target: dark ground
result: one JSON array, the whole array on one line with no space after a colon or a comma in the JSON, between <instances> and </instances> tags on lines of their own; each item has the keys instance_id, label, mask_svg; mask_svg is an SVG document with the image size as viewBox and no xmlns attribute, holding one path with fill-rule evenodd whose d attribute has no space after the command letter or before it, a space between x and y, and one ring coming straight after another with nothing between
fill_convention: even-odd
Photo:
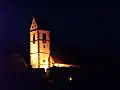
<instances>
[{"instance_id":1,"label":"dark ground","mask_svg":"<svg viewBox=\"0 0 120 90\"><path fill-rule=\"evenodd\" d=\"M119 63L120 57L115 56L111 51L108 51L111 49L106 50L107 48L108 47L90 48L82 48L84 47L78 48L76 47L77 49L69 47L68 48L64 47L66 48L62 50L61 51L66 50L66 51L63 51L68 54L72 60L73 61L76 63L80 64L81 66L79 73L80 73L79 82L75 82L69 85L69 88L73 89L79 89L86 90L90 89L95 90L114 90L118 89L119 83L119 75L120 77L119 70ZM40 88L45 89L49 89L53 88L48 86L52 84L47 82L37 79L31 79L31 74L29 73L28 72L22 75L19 73L12 73L9 65L10 61L11 61L8 56L10 56L5 54L6 60L2 58L0 60L0 69L1 75L0 80L1 90L23 90L27 88L29 90L34 90L35 88L39 90ZM56 81L52 83L53 85L54 86L60 85L64 84L65 81L61 81L61 80L65 80L63 78L64 76L63 71L61 74L57 74L55 79L59 79L60 81ZM55 87L53 87L55 90L60 89L60 88L55 89ZM25 50L24 48L23 50ZM64 55L66 56L68 55ZM52 76L54 76L53 74ZM47 83L47 85L45 84ZM73 53L70 53L71 52Z\"/></svg>"},{"instance_id":2,"label":"dark ground","mask_svg":"<svg viewBox=\"0 0 120 90\"><path fill-rule=\"evenodd\" d=\"M81 83L80 79L80 75L79 78L77 73L75 77L74 75L76 74L72 75L74 74L70 74L66 73L68 72L68 70L56 69L57 70L54 69L52 73L48 79L43 78L44 73L41 73L37 71L31 72L32 71L28 71L25 73L11 73L11 75L7 75L10 77L6 78L7 77L3 78L8 82L3 84L8 87L4 87L0 90L27 90L25 89L30 90L42 90L40 89L45 90L49 89L56 90L66 90L74 88L74 89L76 88L80 88L80 84L81 86L80 81ZM72 76L73 80L71 83L69 82L68 77L71 76Z\"/></svg>"},{"instance_id":3,"label":"dark ground","mask_svg":"<svg viewBox=\"0 0 120 90\"><path fill-rule=\"evenodd\" d=\"M90 89L95 90L104 90L108 89L111 90L115 89L116 90L118 85L117 83L118 79L118 74L116 73L113 74L113 72L117 72L113 70L109 71L110 69L102 71L93 70L85 72L84 72L80 69L76 74L73 70L72 73L74 72L74 74L67 74L67 72L66 70L54 69L48 82L48 79L43 79L43 73L36 72L38 73L32 72L28 72L23 74L19 73L13 73L7 76L3 76L5 77L0 80L5 81L0 85L2 86L1 90L33 90L46 90L50 89L55 90L70 90L77 89L86 90ZM68 80L68 76L72 76L73 79L71 83ZM50 82L51 81L53 82Z\"/></svg>"}]
</instances>

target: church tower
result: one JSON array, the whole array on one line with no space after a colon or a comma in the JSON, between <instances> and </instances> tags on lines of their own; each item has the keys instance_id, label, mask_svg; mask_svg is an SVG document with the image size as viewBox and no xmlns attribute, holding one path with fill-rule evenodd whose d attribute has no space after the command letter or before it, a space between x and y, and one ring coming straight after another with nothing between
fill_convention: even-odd
<instances>
[{"instance_id":1,"label":"church tower","mask_svg":"<svg viewBox=\"0 0 120 90\"><path fill-rule=\"evenodd\" d=\"M30 29L30 63L33 69L34 68L45 68L45 69L49 67L49 63L50 51L50 32L45 30L39 30L34 17L33 18L32 23Z\"/></svg>"}]
</instances>

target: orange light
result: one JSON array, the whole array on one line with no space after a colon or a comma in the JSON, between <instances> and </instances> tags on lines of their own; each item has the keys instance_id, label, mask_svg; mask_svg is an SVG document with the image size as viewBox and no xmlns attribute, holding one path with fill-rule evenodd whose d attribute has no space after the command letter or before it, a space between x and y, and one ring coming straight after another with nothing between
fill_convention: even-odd
<instances>
[{"instance_id":1,"label":"orange light","mask_svg":"<svg viewBox=\"0 0 120 90\"><path fill-rule=\"evenodd\" d=\"M54 65L57 67L68 67L73 66L68 64L63 64L55 63Z\"/></svg>"}]
</instances>

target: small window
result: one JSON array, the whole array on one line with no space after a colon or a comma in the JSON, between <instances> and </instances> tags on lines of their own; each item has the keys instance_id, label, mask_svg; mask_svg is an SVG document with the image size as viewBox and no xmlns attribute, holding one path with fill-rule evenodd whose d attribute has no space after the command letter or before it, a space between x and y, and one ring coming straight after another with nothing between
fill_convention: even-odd
<instances>
[{"instance_id":1,"label":"small window","mask_svg":"<svg viewBox=\"0 0 120 90\"><path fill-rule=\"evenodd\" d=\"M33 44L35 44L35 33L33 36Z\"/></svg>"},{"instance_id":2,"label":"small window","mask_svg":"<svg viewBox=\"0 0 120 90\"><path fill-rule=\"evenodd\" d=\"M45 44L43 47L45 48Z\"/></svg>"},{"instance_id":3,"label":"small window","mask_svg":"<svg viewBox=\"0 0 120 90\"><path fill-rule=\"evenodd\" d=\"M42 61L45 62L45 60Z\"/></svg>"}]
</instances>

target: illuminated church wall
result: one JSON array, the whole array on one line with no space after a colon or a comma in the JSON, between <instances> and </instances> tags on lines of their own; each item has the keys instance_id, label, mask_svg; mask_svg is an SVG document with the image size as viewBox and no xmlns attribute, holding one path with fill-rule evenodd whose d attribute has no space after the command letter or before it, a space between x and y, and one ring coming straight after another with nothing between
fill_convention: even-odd
<instances>
[{"instance_id":1,"label":"illuminated church wall","mask_svg":"<svg viewBox=\"0 0 120 90\"><path fill-rule=\"evenodd\" d=\"M48 68L49 66L49 62L50 48L50 44L49 31L41 30L37 30L37 25L34 18L33 18L30 31L30 59L32 67L33 68Z\"/></svg>"},{"instance_id":2,"label":"illuminated church wall","mask_svg":"<svg viewBox=\"0 0 120 90\"><path fill-rule=\"evenodd\" d=\"M48 68L49 67L48 64L49 66L49 61L50 49L50 45L49 32L48 31L40 30L39 31L39 46L38 46L40 51L39 55L40 53L40 68Z\"/></svg>"},{"instance_id":3,"label":"illuminated church wall","mask_svg":"<svg viewBox=\"0 0 120 90\"><path fill-rule=\"evenodd\" d=\"M38 42L33 40L34 37L36 41L37 39L37 31L33 31L31 32L30 33L30 62L33 68L38 68L38 52L37 54L38 50Z\"/></svg>"},{"instance_id":4,"label":"illuminated church wall","mask_svg":"<svg viewBox=\"0 0 120 90\"><path fill-rule=\"evenodd\" d=\"M40 30L39 31L39 40L40 38L39 42L39 46L40 52L42 52L50 54L50 45L49 32L48 31ZM43 40L43 34L47 35L46 36L46 40Z\"/></svg>"}]
</instances>

